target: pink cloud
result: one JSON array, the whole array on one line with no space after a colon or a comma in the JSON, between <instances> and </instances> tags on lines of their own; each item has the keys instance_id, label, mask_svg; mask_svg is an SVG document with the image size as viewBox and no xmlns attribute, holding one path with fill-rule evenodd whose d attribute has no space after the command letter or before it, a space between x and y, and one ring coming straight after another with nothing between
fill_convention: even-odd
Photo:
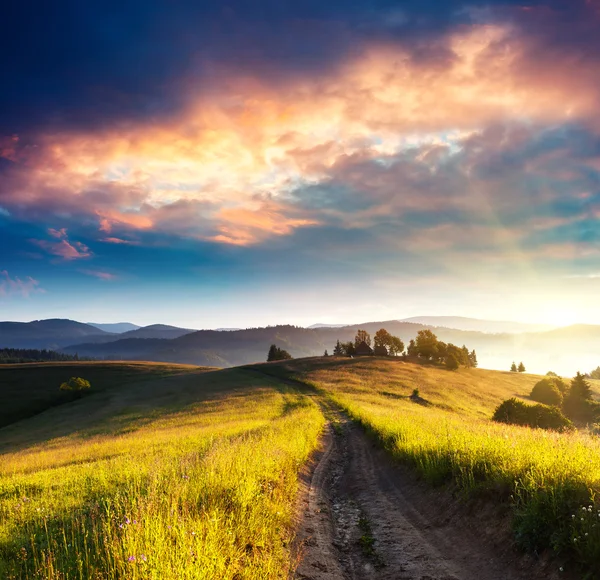
<instances>
[{"instance_id":1,"label":"pink cloud","mask_svg":"<svg viewBox=\"0 0 600 580\"><path fill-rule=\"evenodd\" d=\"M115 244L130 245L140 245L140 242L113 237L108 237L100 240L102 242Z\"/></svg>"},{"instance_id":2,"label":"pink cloud","mask_svg":"<svg viewBox=\"0 0 600 580\"><path fill-rule=\"evenodd\" d=\"M67 232L66 228L62 228L59 230L54 229L49 227L48 232L51 236L61 239L66 239L67 237Z\"/></svg>"},{"instance_id":3,"label":"pink cloud","mask_svg":"<svg viewBox=\"0 0 600 580\"><path fill-rule=\"evenodd\" d=\"M42 293L46 291L38 286L40 282L29 276L23 280L18 277L11 278L7 270L0 270L0 297L7 297L13 295L18 295L26 297L34 293Z\"/></svg>"},{"instance_id":4,"label":"pink cloud","mask_svg":"<svg viewBox=\"0 0 600 580\"><path fill-rule=\"evenodd\" d=\"M98 278L102 280L109 281L116 279L118 277L115 275L104 271L94 270L81 270L82 273Z\"/></svg>"},{"instance_id":5,"label":"pink cloud","mask_svg":"<svg viewBox=\"0 0 600 580\"><path fill-rule=\"evenodd\" d=\"M87 258L93 255L89 248L84 244L80 242L70 242L66 239L63 239L58 242L53 242L45 240L37 240L33 239L29 240L44 250L48 253L59 257L65 260L73 260Z\"/></svg>"}]
</instances>

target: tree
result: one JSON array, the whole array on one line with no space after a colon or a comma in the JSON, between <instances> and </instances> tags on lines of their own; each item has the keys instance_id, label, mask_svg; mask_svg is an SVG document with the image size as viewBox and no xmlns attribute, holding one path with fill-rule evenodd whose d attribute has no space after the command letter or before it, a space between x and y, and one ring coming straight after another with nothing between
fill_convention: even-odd
<instances>
[{"instance_id":1,"label":"tree","mask_svg":"<svg viewBox=\"0 0 600 580\"><path fill-rule=\"evenodd\" d=\"M598 366L598 367L589 373L590 378L593 379L600 379L600 366Z\"/></svg>"},{"instance_id":2,"label":"tree","mask_svg":"<svg viewBox=\"0 0 600 580\"><path fill-rule=\"evenodd\" d=\"M268 353L267 362L277 361L284 360L288 360L293 359L289 352L278 347L274 344L272 344L269 349Z\"/></svg>"},{"instance_id":3,"label":"tree","mask_svg":"<svg viewBox=\"0 0 600 580\"><path fill-rule=\"evenodd\" d=\"M343 351L342 346L339 340L337 340L336 344L333 351L333 355L336 356L344 356L345 353Z\"/></svg>"},{"instance_id":4,"label":"tree","mask_svg":"<svg viewBox=\"0 0 600 580\"><path fill-rule=\"evenodd\" d=\"M350 342L341 343L342 353L343 351L344 356L346 356L351 357L355 355L355 345L352 341L348 341Z\"/></svg>"},{"instance_id":5,"label":"tree","mask_svg":"<svg viewBox=\"0 0 600 580\"><path fill-rule=\"evenodd\" d=\"M429 329L418 331L415 341L415 345L416 353L418 356L429 360L436 357L437 351L438 340L435 334Z\"/></svg>"},{"instance_id":6,"label":"tree","mask_svg":"<svg viewBox=\"0 0 600 580\"><path fill-rule=\"evenodd\" d=\"M473 349L469 355L469 359L470 365L471 367L475 368L479 365L478 364L476 353L474 349Z\"/></svg>"},{"instance_id":7,"label":"tree","mask_svg":"<svg viewBox=\"0 0 600 580\"><path fill-rule=\"evenodd\" d=\"M329 357L329 354L327 348L324 352L324 356L323 354L324 357Z\"/></svg>"},{"instance_id":8,"label":"tree","mask_svg":"<svg viewBox=\"0 0 600 580\"><path fill-rule=\"evenodd\" d=\"M456 357L453 353L450 353L446 358L446 368L453 371L458 369L460 365Z\"/></svg>"},{"instance_id":9,"label":"tree","mask_svg":"<svg viewBox=\"0 0 600 580\"><path fill-rule=\"evenodd\" d=\"M552 379L553 378L544 378L536 383L533 388L530 395L531 399L544 404L561 407L563 399L563 395L561 391Z\"/></svg>"},{"instance_id":10,"label":"tree","mask_svg":"<svg viewBox=\"0 0 600 580\"><path fill-rule=\"evenodd\" d=\"M382 346L388 348L391 342L392 337L390 333L386 329L382 328L377 331L374 336L374 347L376 348Z\"/></svg>"},{"instance_id":11,"label":"tree","mask_svg":"<svg viewBox=\"0 0 600 580\"><path fill-rule=\"evenodd\" d=\"M569 398L576 399L580 401L587 401L592 399L592 394L590 385L585 379L578 371L576 375L571 382L571 386L569 392Z\"/></svg>"},{"instance_id":12,"label":"tree","mask_svg":"<svg viewBox=\"0 0 600 580\"><path fill-rule=\"evenodd\" d=\"M520 362L517 369L519 373L525 372L525 370L526 370L524 365L523 362Z\"/></svg>"},{"instance_id":13,"label":"tree","mask_svg":"<svg viewBox=\"0 0 600 580\"><path fill-rule=\"evenodd\" d=\"M417 348L415 342L415 340L411 339L408 346L407 351L407 355L410 356L417 356Z\"/></svg>"},{"instance_id":14,"label":"tree","mask_svg":"<svg viewBox=\"0 0 600 580\"><path fill-rule=\"evenodd\" d=\"M548 371L546 374L547 377L558 377L557 373L556 373L552 371Z\"/></svg>"},{"instance_id":15,"label":"tree","mask_svg":"<svg viewBox=\"0 0 600 580\"><path fill-rule=\"evenodd\" d=\"M510 369L511 372L517 372L517 367L514 361L513 362Z\"/></svg>"},{"instance_id":16,"label":"tree","mask_svg":"<svg viewBox=\"0 0 600 580\"><path fill-rule=\"evenodd\" d=\"M401 339L395 336L391 336L391 341L388 347L388 351L391 356L397 356L403 353L405 346Z\"/></svg>"},{"instance_id":17,"label":"tree","mask_svg":"<svg viewBox=\"0 0 600 580\"><path fill-rule=\"evenodd\" d=\"M360 343L364 341L368 346L371 346L371 338L369 333L365 330L358 330L355 338L354 343L355 347L359 345Z\"/></svg>"}]
</instances>

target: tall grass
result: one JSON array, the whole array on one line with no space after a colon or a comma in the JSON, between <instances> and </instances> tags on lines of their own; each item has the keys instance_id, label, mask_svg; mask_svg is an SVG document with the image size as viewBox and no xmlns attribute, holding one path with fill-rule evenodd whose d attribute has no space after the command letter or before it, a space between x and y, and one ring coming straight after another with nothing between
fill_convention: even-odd
<instances>
[{"instance_id":1,"label":"tall grass","mask_svg":"<svg viewBox=\"0 0 600 580\"><path fill-rule=\"evenodd\" d=\"M0 458L0 577L8 579L38 579L56 580L123 578L131 579L178 580L205 578L285 578L294 566L289 546L293 536L293 520L298 470L316 444L325 419L316 405L304 395L267 385L252 387L192 405L162 417L132 425L129 431L83 437L76 434L17 452L5 454Z\"/></svg>"},{"instance_id":2,"label":"tall grass","mask_svg":"<svg viewBox=\"0 0 600 580\"><path fill-rule=\"evenodd\" d=\"M298 377L312 385L346 411L352 419L360 423L397 459L414 467L425 480L434 485L451 482L467 495L481 494L495 501L508 501L512 507L513 524L516 542L524 549L535 552L547 549L571 558L591 577L600 577L600 511L596 496L600 488L600 441L586 432L562 434L534 429L497 424L481 416L482 405L487 405L491 417L495 397L513 396L515 384L511 384L504 394L499 391L493 396L485 392L492 376L489 371L482 371L477 395L477 370L454 373L439 369L427 369L428 382L422 379L421 399L416 400L409 398L410 388L417 384L409 379L418 375L419 365L397 365L386 367L374 361L335 372L331 368L312 371L304 367ZM378 381L368 372L369 364L377 372ZM438 377L438 385L431 385L433 377ZM459 405L453 405L463 394Z\"/></svg>"}]
</instances>

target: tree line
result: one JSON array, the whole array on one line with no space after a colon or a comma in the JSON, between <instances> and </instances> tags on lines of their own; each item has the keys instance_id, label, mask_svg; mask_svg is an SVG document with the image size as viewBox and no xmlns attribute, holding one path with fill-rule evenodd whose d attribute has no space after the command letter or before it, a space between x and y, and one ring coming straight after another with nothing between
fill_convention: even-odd
<instances>
[{"instance_id":1,"label":"tree line","mask_svg":"<svg viewBox=\"0 0 600 580\"><path fill-rule=\"evenodd\" d=\"M476 367L478 363L476 353L474 349L470 351L465 345L460 347L451 343L446 343L438 339L436 335L430 330L422 330L418 332L416 338L410 340L407 348L399 337L391 335L386 329L382 328L376 332L374 336L372 354L376 356L405 356L443 364L451 370L457 370L460 366L469 367ZM334 356L345 356L349 357L356 356L358 347L364 342L370 348L372 343L370 334L365 330L358 330L354 341L344 342L337 341L333 351Z\"/></svg>"},{"instance_id":2,"label":"tree line","mask_svg":"<svg viewBox=\"0 0 600 580\"><path fill-rule=\"evenodd\" d=\"M92 360L88 358L80 358L77 354L71 355L50 350L3 348L0 351L0 364L6 364L30 362L61 361Z\"/></svg>"}]
</instances>

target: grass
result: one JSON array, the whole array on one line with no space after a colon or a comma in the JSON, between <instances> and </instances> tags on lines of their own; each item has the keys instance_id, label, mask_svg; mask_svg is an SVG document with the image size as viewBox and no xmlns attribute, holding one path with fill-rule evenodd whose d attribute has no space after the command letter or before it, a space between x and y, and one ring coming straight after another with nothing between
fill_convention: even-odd
<instances>
[{"instance_id":1,"label":"grass","mask_svg":"<svg viewBox=\"0 0 600 580\"><path fill-rule=\"evenodd\" d=\"M177 374L195 368L188 365L174 365L146 363L76 362L47 362L43 363L8 364L0 366L0 427L40 413L53 406L59 405L70 399L59 391L60 384L73 376L83 376L92 383L92 393L100 393L139 381Z\"/></svg>"},{"instance_id":2,"label":"grass","mask_svg":"<svg viewBox=\"0 0 600 580\"><path fill-rule=\"evenodd\" d=\"M502 400L514 396L526 398L539 376L472 369L462 369L456 372L393 360L359 360L323 359L319 361L297 361L281 366L279 372L290 373L313 387L347 412L352 419L360 423L398 460L410 465L431 485L449 484L466 496L481 496L510 503L516 542L525 550L537 552L547 549L570 559L586 574L596 578L600 553L600 506L596 499L600 486L600 441L585 431L562 434L494 423L490 419L494 409ZM415 388L419 388L419 399L409 397Z\"/></svg>"},{"instance_id":3,"label":"grass","mask_svg":"<svg viewBox=\"0 0 600 580\"><path fill-rule=\"evenodd\" d=\"M0 577L8 579L38 579L57 580L115 578L165 580L207 578L286 578L294 567L291 549L298 471L316 445L325 420L317 405L307 396L274 380L241 370L210 372L188 369L173 376L168 366L163 373L127 384L114 384L102 394L50 409L40 415L0 430L1 439L12 438L0 459ZM116 365L123 378L132 365ZM81 375L93 382L91 366Z\"/></svg>"}]
</instances>

